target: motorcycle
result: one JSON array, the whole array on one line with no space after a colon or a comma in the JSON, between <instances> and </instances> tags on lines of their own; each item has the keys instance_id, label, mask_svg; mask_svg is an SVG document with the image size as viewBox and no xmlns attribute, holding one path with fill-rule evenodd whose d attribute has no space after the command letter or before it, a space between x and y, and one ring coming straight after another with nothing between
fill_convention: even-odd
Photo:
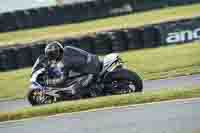
<instances>
[{"instance_id":1,"label":"motorcycle","mask_svg":"<svg viewBox=\"0 0 200 133\"><path fill-rule=\"evenodd\" d=\"M72 83L73 85L73 80L68 84L66 84L64 88L51 87L47 87L43 85L42 85L34 80L37 76L38 75L44 71L40 69L33 74L31 78L33 82L32 82L27 96L28 98L29 103L34 106L37 105L49 104L60 101L77 99L94 97L111 95L118 94L124 94L136 92L142 92L143 90L143 82L141 78L137 73L125 68L124 63L117 53L111 53L113 54L109 54L102 58L101 63L102 61L102 67L101 71L98 75L93 77L93 81L90 85L85 88L81 88L80 91L75 91L71 86ZM75 80L80 77L85 75L77 75L71 78Z\"/></svg>"}]
</instances>

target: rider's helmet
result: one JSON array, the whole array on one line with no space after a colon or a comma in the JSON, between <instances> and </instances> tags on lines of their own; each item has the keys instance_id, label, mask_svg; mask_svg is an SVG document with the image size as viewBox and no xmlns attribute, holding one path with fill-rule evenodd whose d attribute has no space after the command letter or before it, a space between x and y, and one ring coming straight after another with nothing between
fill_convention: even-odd
<instances>
[{"instance_id":1,"label":"rider's helmet","mask_svg":"<svg viewBox=\"0 0 200 133\"><path fill-rule=\"evenodd\" d=\"M45 55L49 61L56 61L56 62L61 60L63 56L63 53L64 49L62 45L62 44L57 41L52 41L54 42L50 42L49 45L48 43L45 49Z\"/></svg>"}]
</instances>

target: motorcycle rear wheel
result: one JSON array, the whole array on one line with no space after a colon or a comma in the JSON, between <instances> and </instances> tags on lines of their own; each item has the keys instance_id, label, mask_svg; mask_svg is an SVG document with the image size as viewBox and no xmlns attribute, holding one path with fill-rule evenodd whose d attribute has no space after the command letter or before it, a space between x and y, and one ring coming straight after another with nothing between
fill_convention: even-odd
<instances>
[{"instance_id":1,"label":"motorcycle rear wheel","mask_svg":"<svg viewBox=\"0 0 200 133\"><path fill-rule=\"evenodd\" d=\"M144 91L143 90L143 82L140 76L135 72L131 71L127 69L122 68L110 73L109 76L112 86L113 89L114 87L114 91L120 91L118 92L122 91L122 93L140 92Z\"/></svg>"}]
</instances>

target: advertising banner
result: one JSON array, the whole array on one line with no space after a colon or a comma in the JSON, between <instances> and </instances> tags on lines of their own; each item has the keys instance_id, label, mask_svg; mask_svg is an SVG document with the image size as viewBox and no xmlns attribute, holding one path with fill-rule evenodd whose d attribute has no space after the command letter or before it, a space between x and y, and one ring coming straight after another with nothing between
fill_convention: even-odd
<instances>
[{"instance_id":1,"label":"advertising banner","mask_svg":"<svg viewBox=\"0 0 200 133\"><path fill-rule=\"evenodd\" d=\"M170 23L162 25L160 26L162 26L164 30L162 30L162 39L163 39L162 43L168 44L183 43L190 42L196 40L200 40L200 20L196 19L189 19L191 20L177 21L179 22Z\"/></svg>"}]
</instances>

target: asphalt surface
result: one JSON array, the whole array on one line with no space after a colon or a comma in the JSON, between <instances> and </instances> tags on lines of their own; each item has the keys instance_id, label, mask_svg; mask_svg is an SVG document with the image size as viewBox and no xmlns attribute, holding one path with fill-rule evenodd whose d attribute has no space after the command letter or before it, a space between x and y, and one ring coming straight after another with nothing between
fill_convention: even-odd
<instances>
[{"instance_id":1,"label":"asphalt surface","mask_svg":"<svg viewBox=\"0 0 200 133\"><path fill-rule=\"evenodd\" d=\"M104 110L93 112L86 112L70 114L66 114L58 116L50 117L39 118L30 120L23 121L13 122L0 123L0 132L3 133L57 133L72 133L70 132L79 133L193 133L200 129L200 114L199 110L200 106L200 99L194 100L187 100L180 102L165 102L161 103L140 105L138 106L120 108L116 109Z\"/></svg>"},{"instance_id":2,"label":"asphalt surface","mask_svg":"<svg viewBox=\"0 0 200 133\"><path fill-rule=\"evenodd\" d=\"M171 89L179 87L187 87L196 86L200 86L200 74L198 75L185 76L169 79L156 80L148 81L144 81L144 91L155 91L161 89ZM25 107L30 107L29 103L25 100L18 100L14 101L8 101L0 102L0 112L11 111L16 111L17 109L21 109Z\"/></svg>"},{"instance_id":3,"label":"asphalt surface","mask_svg":"<svg viewBox=\"0 0 200 133\"><path fill-rule=\"evenodd\" d=\"M33 8L44 7L51 6L55 6L56 4L56 0L0 0L0 13L9 12L17 10L21 10ZM92 1L90 0L64 0L65 5L66 4L69 4L79 2Z\"/></svg>"}]
</instances>

